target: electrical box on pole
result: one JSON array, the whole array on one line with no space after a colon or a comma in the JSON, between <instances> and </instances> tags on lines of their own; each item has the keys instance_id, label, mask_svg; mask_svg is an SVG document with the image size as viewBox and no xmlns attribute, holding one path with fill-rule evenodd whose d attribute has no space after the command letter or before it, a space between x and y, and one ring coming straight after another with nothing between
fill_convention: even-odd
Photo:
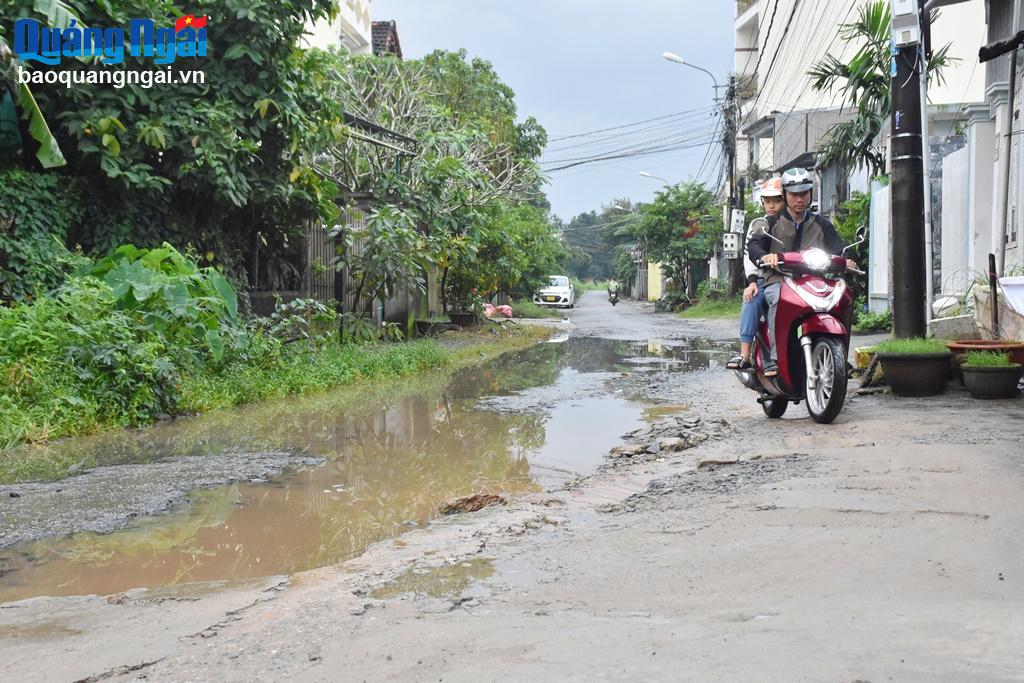
<instances>
[{"instance_id":1,"label":"electrical box on pole","mask_svg":"<svg viewBox=\"0 0 1024 683\"><path fill-rule=\"evenodd\" d=\"M891 27L893 44L897 48L914 46L920 43L921 37L918 4L917 0L892 0L892 6L891 10L892 20Z\"/></svg>"},{"instance_id":2,"label":"electrical box on pole","mask_svg":"<svg viewBox=\"0 0 1024 683\"><path fill-rule=\"evenodd\" d=\"M738 233L723 233L723 255L728 259L739 259L741 254L740 245L740 237Z\"/></svg>"},{"instance_id":3,"label":"electrical box on pole","mask_svg":"<svg viewBox=\"0 0 1024 683\"><path fill-rule=\"evenodd\" d=\"M746 217L746 212L740 209L733 209L731 213L731 220L728 227L728 232L741 234L744 232Z\"/></svg>"}]
</instances>

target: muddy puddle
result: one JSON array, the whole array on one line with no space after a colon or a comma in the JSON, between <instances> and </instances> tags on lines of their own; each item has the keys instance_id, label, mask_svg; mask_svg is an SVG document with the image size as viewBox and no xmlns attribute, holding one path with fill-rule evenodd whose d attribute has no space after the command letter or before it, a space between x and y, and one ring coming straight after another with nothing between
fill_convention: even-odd
<instances>
[{"instance_id":1,"label":"muddy puddle","mask_svg":"<svg viewBox=\"0 0 1024 683\"><path fill-rule=\"evenodd\" d=\"M544 344L457 375L453 380L412 383L390 389L390 394L341 399L330 395L270 403L162 425L138 432L64 442L55 448L77 449L107 464L149 462L180 456L213 457L221 453L283 451L327 458L325 465L260 481L193 491L188 503L169 513L138 520L128 528L108 534L85 533L12 546L0 552L0 603L43 595L112 594L136 588L175 586L191 582L234 580L298 572L356 557L370 544L428 523L446 500L479 492L514 494L550 488L595 469L620 435L666 413L684 411L686 406L653 406L626 398L606 388L609 378L660 367L679 371L705 368L728 357L727 350L666 347L656 342L635 343L573 337L563 342Z\"/></svg>"}]
</instances>

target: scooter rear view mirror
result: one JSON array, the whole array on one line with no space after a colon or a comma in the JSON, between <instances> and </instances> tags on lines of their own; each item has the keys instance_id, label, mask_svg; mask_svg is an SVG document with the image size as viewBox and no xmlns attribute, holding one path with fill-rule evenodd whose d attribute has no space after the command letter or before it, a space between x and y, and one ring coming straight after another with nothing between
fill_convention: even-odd
<instances>
[{"instance_id":1,"label":"scooter rear view mirror","mask_svg":"<svg viewBox=\"0 0 1024 683\"><path fill-rule=\"evenodd\" d=\"M768 221L764 218L757 218L750 222L750 234L759 234L766 235L774 241L783 245L782 241L772 235L769 231L770 226Z\"/></svg>"},{"instance_id":2,"label":"scooter rear view mirror","mask_svg":"<svg viewBox=\"0 0 1024 683\"><path fill-rule=\"evenodd\" d=\"M865 242L867 238L867 232L866 228L862 226L855 232L856 240L852 243L843 249L843 254Z\"/></svg>"}]
</instances>

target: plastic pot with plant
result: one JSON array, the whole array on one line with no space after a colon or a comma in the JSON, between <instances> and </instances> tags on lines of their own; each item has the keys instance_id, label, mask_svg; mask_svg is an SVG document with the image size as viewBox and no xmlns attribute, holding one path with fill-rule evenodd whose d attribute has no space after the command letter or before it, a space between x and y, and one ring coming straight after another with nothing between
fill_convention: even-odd
<instances>
[{"instance_id":1,"label":"plastic pot with plant","mask_svg":"<svg viewBox=\"0 0 1024 683\"><path fill-rule=\"evenodd\" d=\"M914 338L888 340L877 345L877 357L893 393L900 396L929 396L942 393L950 374L952 353L946 349L944 341L933 339Z\"/></svg>"},{"instance_id":2,"label":"plastic pot with plant","mask_svg":"<svg viewBox=\"0 0 1024 683\"><path fill-rule=\"evenodd\" d=\"M1013 398L1018 395L1018 386L1022 373L1022 365L1011 361L1009 354L995 351L968 351L961 367L965 386L974 398L985 399L1002 399Z\"/></svg>"}]
</instances>

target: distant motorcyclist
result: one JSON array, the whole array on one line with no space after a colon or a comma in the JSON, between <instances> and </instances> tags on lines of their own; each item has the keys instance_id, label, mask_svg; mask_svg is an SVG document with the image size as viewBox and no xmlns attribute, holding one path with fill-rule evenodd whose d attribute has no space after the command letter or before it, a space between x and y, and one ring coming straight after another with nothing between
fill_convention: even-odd
<instances>
[{"instance_id":1,"label":"distant motorcyclist","mask_svg":"<svg viewBox=\"0 0 1024 683\"><path fill-rule=\"evenodd\" d=\"M613 277L609 282L607 286L608 299L610 303L614 306L618 302L619 298L618 291L619 293L619 284Z\"/></svg>"}]
</instances>

